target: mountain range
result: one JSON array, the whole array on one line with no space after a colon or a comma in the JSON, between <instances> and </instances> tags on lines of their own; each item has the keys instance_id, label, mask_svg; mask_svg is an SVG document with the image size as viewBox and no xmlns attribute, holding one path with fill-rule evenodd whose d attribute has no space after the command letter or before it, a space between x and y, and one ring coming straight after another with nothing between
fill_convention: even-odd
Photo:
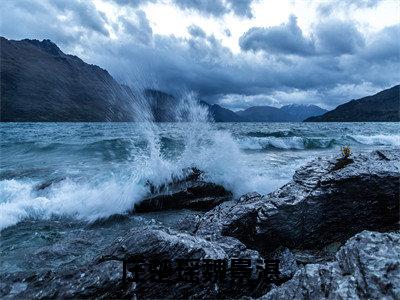
<instances>
[{"instance_id":1,"label":"mountain range","mask_svg":"<svg viewBox=\"0 0 400 300\"><path fill-rule=\"evenodd\" d=\"M153 89L145 89L140 95L129 87L118 83L107 71L97 66L88 64L76 56L63 53L56 44L46 39L41 41L26 39L19 41L9 40L1 36L1 110L0 121L16 121L47 122L63 121L76 122L117 121L131 121L140 120L140 112L135 110L136 102L145 100L150 108L155 121L162 122L168 122L175 121L174 110L178 102L172 95ZM216 104L210 104L201 100L202 105L206 106L216 122L300 122L304 120L311 121L348 121L352 120L391 121L399 121L399 85L375 95L357 100L353 100L329 112L315 105L302 105L292 104L278 108L270 106L255 106L235 112Z\"/></svg>"},{"instance_id":2,"label":"mountain range","mask_svg":"<svg viewBox=\"0 0 400 300\"><path fill-rule=\"evenodd\" d=\"M305 119L306 122L400 122L400 84L393 87L382 91L374 95L350 101L339 106L333 110L326 113L320 116L315 116Z\"/></svg>"}]
</instances>

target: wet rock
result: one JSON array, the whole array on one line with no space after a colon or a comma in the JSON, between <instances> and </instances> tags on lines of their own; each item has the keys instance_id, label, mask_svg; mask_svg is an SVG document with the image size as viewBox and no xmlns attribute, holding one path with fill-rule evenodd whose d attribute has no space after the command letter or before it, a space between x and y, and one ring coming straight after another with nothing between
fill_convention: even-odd
<instances>
[{"instance_id":1,"label":"wet rock","mask_svg":"<svg viewBox=\"0 0 400 300\"><path fill-rule=\"evenodd\" d=\"M177 259L221 259L240 258L251 259L254 263L261 258L257 251L247 249L240 241L231 237L222 237L218 240L210 240L197 236L193 236L160 226L154 225L130 230L105 248L102 255L84 267L72 266L61 266L52 270L38 273L14 275L8 277L3 275L1 289L2 297L17 298L33 298L37 299L50 298L131 298L135 297L144 298L210 298L237 298L245 295L260 296L269 290L269 286L262 284L255 280L241 284L228 280L218 283L199 281L195 283L175 280L172 276L172 281L164 282L147 281L134 283L130 282L122 282L122 260L128 259L132 260L141 259L146 261L157 260L173 261ZM256 271L252 276L256 278Z\"/></svg>"},{"instance_id":2,"label":"wet rock","mask_svg":"<svg viewBox=\"0 0 400 300\"><path fill-rule=\"evenodd\" d=\"M254 232L255 220L257 216L257 211L265 202L265 198L256 192L243 195L238 199L225 202L219 205L213 209L205 213L195 225L194 223L195 231L194 231L197 235L208 236L219 236L229 231L229 230L235 223L235 236L239 237L239 239L246 235L251 236Z\"/></svg>"},{"instance_id":3,"label":"wet rock","mask_svg":"<svg viewBox=\"0 0 400 300\"><path fill-rule=\"evenodd\" d=\"M279 268L280 270L280 274L285 278L292 278L293 276L299 268L298 264L297 264L295 255L288 249L286 247L280 254L279 258L280 264Z\"/></svg>"},{"instance_id":4,"label":"wet rock","mask_svg":"<svg viewBox=\"0 0 400 300\"><path fill-rule=\"evenodd\" d=\"M379 154L375 152L353 156L353 162L335 171L336 158L316 159L296 171L292 181L269 195L262 197L258 195L246 195L237 201L231 201L220 205L205 214L197 225L196 234L230 235L237 238L250 247L262 251L271 251L281 246L293 249L318 249L334 242L343 242L351 236L363 230L385 230L398 228L399 212L399 190L398 186L400 177L399 165L400 159L400 152L380 150Z\"/></svg>"},{"instance_id":5,"label":"wet rock","mask_svg":"<svg viewBox=\"0 0 400 300\"><path fill-rule=\"evenodd\" d=\"M152 195L142 200L140 203L135 204L134 211L139 213L142 212L146 212L166 210L187 209L206 211L225 201L232 199L232 193L228 191L223 187L213 183L202 181L202 172L195 168L190 168L183 170L183 176L179 178L173 178L172 183L158 187L157 187L150 183L147 184Z\"/></svg>"},{"instance_id":6,"label":"wet rock","mask_svg":"<svg viewBox=\"0 0 400 300\"><path fill-rule=\"evenodd\" d=\"M142 228L136 228L132 229L123 236L116 239L110 246L106 248L101 258L99 258L100 261L109 260L140 259L171 259L184 257L190 259L209 258L222 259L226 258L226 253L220 246L216 245L211 242L199 237L192 236L188 234L175 231L171 229L158 226L149 226Z\"/></svg>"},{"instance_id":7,"label":"wet rock","mask_svg":"<svg viewBox=\"0 0 400 300\"><path fill-rule=\"evenodd\" d=\"M324 298L333 299L400 299L400 233L383 233L364 231L352 238L337 252L335 261L323 264L309 264L297 272L293 278L279 287L275 288L260 299L320 299Z\"/></svg>"}]
</instances>

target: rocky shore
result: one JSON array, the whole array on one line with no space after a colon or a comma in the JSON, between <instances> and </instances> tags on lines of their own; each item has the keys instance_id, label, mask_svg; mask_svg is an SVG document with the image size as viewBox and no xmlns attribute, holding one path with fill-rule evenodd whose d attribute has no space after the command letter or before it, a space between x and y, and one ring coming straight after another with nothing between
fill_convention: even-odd
<instances>
[{"instance_id":1,"label":"rocky shore","mask_svg":"<svg viewBox=\"0 0 400 300\"><path fill-rule=\"evenodd\" d=\"M173 228L156 224L131 229L103 249L102 254L84 266L63 266L47 271L3 274L0 283L0 297L26 299L33 298L193 298L199 298L322 299L400 299L400 253L399 208L400 152L382 150L355 155L345 163L342 158L318 158L299 168L289 183L267 195L250 193L234 199L231 193L220 186L203 181L201 171L194 169L188 170L184 178L177 179L169 185L157 189L149 183L150 195L133 209L133 213L179 209L193 209L193 213L179 220ZM175 261L180 259L229 260L238 258L249 259L254 265L263 260L278 259L280 276L277 282L256 279L257 275L253 269L245 285L235 281L190 283L177 281L167 282L123 282L122 261L159 260Z\"/></svg>"}]
</instances>

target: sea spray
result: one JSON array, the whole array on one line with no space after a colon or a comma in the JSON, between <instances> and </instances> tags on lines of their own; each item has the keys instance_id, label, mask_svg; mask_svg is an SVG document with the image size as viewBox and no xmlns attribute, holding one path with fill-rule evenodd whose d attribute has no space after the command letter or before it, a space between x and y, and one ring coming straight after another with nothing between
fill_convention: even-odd
<instances>
[{"instance_id":1,"label":"sea spray","mask_svg":"<svg viewBox=\"0 0 400 300\"><path fill-rule=\"evenodd\" d=\"M43 219L68 217L90 222L116 214L127 214L136 203L148 195L147 181L160 186L183 174L182 169L189 167L196 167L204 172L204 179L223 185L237 196L254 190L264 195L289 181L295 169L307 161L319 156L337 155L337 147L343 144L349 144L354 153L389 148L398 148L399 124L331 124L325 127L309 123L296 124L224 123L213 123L206 108L199 103L195 94L183 93L172 110L176 123L156 123L150 108L146 107L146 98L136 99L134 110L141 114L141 121L133 123L13 123L1 124L2 136L0 142L2 154L0 174L0 228L5 228L27 218ZM243 151L246 138L263 141L273 137L276 146L281 138L283 145L281 149L269 147L260 151ZM291 144L294 137L300 137L300 146L305 145L303 150L285 146ZM292 133L281 137L274 133L287 131ZM304 141L315 141L315 145L307 146ZM333 146L328 145L330 140L335 140ZM145 105L140 109L140 101Z\"/></svg>"}]
</instances>

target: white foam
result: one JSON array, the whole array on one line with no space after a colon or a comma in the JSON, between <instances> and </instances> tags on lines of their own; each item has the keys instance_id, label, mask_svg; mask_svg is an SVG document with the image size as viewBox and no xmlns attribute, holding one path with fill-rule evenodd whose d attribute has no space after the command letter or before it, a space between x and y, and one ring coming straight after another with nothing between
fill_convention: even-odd
<instances>
[{"instance_id":1,"label":"white foam","mask_svg":"<svg viewBox=\"0 0 400 300\"><path fill-rule=\"evenodd\" d=\"M33 188L35 184L16 180L4 180L0 182L0 212L1 210L0 230L11 225L13 225L26 218L38 218L45 219L55 216L67 216L89 221L128 211L133 208L134 203L141 199L146 192L143 186L134 181L121 183L113 180L94 185L87 183L78 183L68 179L51 187L45 196L38 196Z\"/></svg>"},{"instance_id":2,"label":"white foam","mask_svg":"<svg viewBox=\"0 0 400 300\"><path fill-rule=\"evenodd\" d=\"M176 119L182 122L184 141L184 152L177 158L169 160L162 156L159 129L158 125L144 118L140 125L146 137L148 146L148 157L136 157L132 166L127 166L126 171L129 175L122 178L117 178L98 180L91 178L92 182L85 182L68 179L62 181L46 189L46 193L38 194L33 187L40 182L32 182L17 180L4 180L0 182L0 209L1 213L0 230L27 218L40 218L45 219L55 216L67 216L91 222L97 219L120 213L125 213L132 209L135 203L143 199L147 192L145 184L147 180L158 186L171 181L172 177L182 176L182 168L196 167L204 171L207 180L223 185L237 196L247 192L254 191L266 193L277 187L275 182L270 180L268 176L256 172L246 164L246 159L236 142L229 132L216 130L211 126L207 109L197 103L194 94L189 94L182 98L181 104L176 111Z\"/></svg>"},{"instance_id":3,"label":"white foam","mask_svg":"<svg viewBox=\"0 0 400 300\"><path fill-rule=\"evenodd\" d=\"M262 138L254 137L246 138L239 141L242 149L255 150L261 150L271 148L281 149L288 150L292 149L297 150L301 150L305 149L304 139L300 137L260 137Z\"/></svg>"},{"instance_id":4,"label":"white foam","mask_svg":"<svg viewBox=\"0 0 400 300\"><path fill-rule=\"evenodd\" d=\"M358 142L367 145L374 145L395 146L400 146L400 135L387 135L379 134L377 135L372 135L368 136L364 135L357 135L351 136Z\"/></svg>"}]
</instances>

